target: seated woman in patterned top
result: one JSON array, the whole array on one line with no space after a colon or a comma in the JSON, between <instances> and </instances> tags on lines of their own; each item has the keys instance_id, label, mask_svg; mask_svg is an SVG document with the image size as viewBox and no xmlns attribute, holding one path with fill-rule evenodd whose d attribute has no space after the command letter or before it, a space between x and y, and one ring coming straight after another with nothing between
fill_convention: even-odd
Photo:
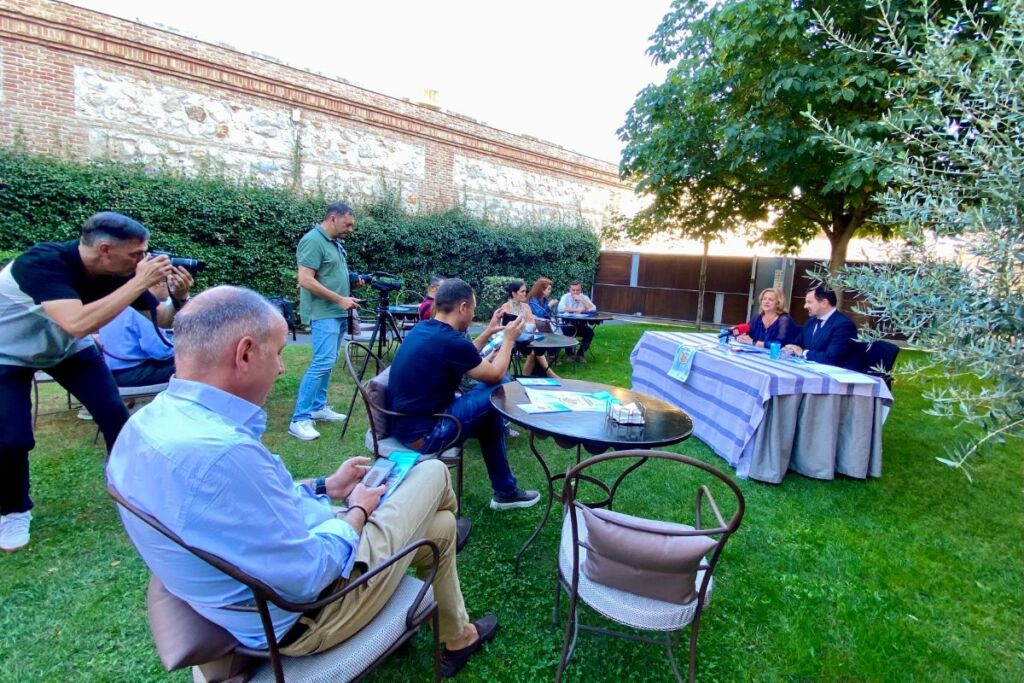
<instances>
[{"instance_id":1,"label":"seated woman in patterned top","mask_svg":"<svg viewBox=\"0 0 1024 683\"><path fill-rule=\"evenodd\" d=\"M509 298L499 309L504 316L522 317L525 321L527 331L531 332L537 329L537 321L527 301L527 290L523 280L515 280L507 284L504 288ZM517 349L525 356L523 372L526 376L532 375L535 366L539 366L547 377L558 377L551 368L545 355L536 353L520 344Z\"/></svg>"},{"instance_id":2,"label":"seated woman in patterned top","mask_svg":"<svg viewBox=\"0 0 1024 683\"><path fill-rule=\"evenodd\" d=\"M796 342L800 337L800 328L793 319L783 308L784 294L781 290L774 288L767 288L761 292L759 299L760 303L760 311L749 320L749 333L737 336L737 341L762 347L768 346L773 342L778 342L782 346Z\"/></svg>"}]
</instances>

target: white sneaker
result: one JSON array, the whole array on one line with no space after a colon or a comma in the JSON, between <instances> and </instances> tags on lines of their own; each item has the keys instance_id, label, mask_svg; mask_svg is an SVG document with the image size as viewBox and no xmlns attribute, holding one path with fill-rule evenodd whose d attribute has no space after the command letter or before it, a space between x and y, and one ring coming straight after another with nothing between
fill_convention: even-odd
<instances>
[{"instance_id":1,"label":"white sneaker","mask_svg":"<svg viewBox=\"0 0 1024 683\"><path fill-rule=\"evenodd\" d=\"M301 440L306 441L314 440L320 437L320 433L315 429L312 420L299 420L301 421L291 422L288 430L289 434Z\"/></svg>"},{"instance_id":2,"label":"white sneaker","mask_svg":"<svg viewBox=\"0 0 1024 683\"><path fill-rule=\"evenodd\" d=\"M314 420L320 420L334 422L344 421L347 417L344 413L340 413L333 410L329 406L325 406L323 409L312 412L310 417Z\"/></svg>"},{"instance_id":3,"label":"white sneaker","mask_svg":"<svg viewBox=\"0 0 1024 683\"><path fill-rule=\"evenodd\" d=\"M77 418L81 420L90 421L94 420L91 414L86 408L82 407L77 414Z\"/></svg>"},{"instance_id":4,"label":"white sneaker","mask_svg":"<svg viewBox=\"0 0 1024 683\"><path fill-rule=\"evenodd\" d=\"M30 537L29 529L31 518L31 511L19 513L13 513L0 517L0 550L11 552L20 549L29 543Z\"/></svg>"}]
</instances>

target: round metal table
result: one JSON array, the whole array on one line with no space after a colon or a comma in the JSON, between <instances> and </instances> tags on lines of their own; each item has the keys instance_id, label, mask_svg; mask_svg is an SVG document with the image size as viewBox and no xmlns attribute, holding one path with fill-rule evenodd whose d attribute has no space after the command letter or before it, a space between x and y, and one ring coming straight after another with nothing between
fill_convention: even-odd
<instances>
[{"instance_id":1,"label":"round metal table","mask_svg":"<svg viewBox=\"0 0 1024 683\"><path fill-rule=\"evenodd\" d=\"M558 315L559 324L577 327L581 324L591 327L595 327L606 321L614 320L614 315L606 313L595 312L590 314L568 313Z\"/></svg>"},{"instance_id":2,"label":"round metal table","mask_svg":"<svg viewBox=\"0 0 1024 683\"><path fill-rule=\"evenodd\" d=\"M575 337L554 333L542 333L540 339L534 338L534 340L523 345L530 347L531 350L544 352L559 349L563 349L575 347L579 342Z\"/></svg>"},{"instance_id":3,"label":"round metal table","mask_svg":"<svg viewBox=\"0 0 1024 683\"><path fill-rule=\"evenodd\" d=\"M517 553L515 570L518 574L521 557L538 536L546 523L553 503L555 482L565 477L564 473L553 474L544 456L537 448L537 439L551 438L562 448L576 450L576 463L580 463L582 449L596 455L609 450L656 448L681 442L692 434L693 424L689 416L678 407L648 395L617 387L588 381L561 379L560 386L536 386L539 390L584 393L608 392L624 404L639 402L646 408L644 425L621 425L609 420L604 412L570 412L531 414L519 408L519 404L531 403L524 386L516 382L504 383L492 392L490 400L497 411L510 421L530 431L530 448L545 474L548 494L545 510L536 528ZM626 476L647 460L641 459L625 470L610 486L599 480L587 478L589 482L604 490L608 499L590 505L600 506L613 497L616 489Z\"/></svg>"},{"instance_id":4,"label":"round metal table","mask_svg":"<svg viewBox=\"0 0 1024 683\"><path fill-rule=\"evenodd\" d=\"M614 316L610 314L597 312L593 314L588 314L566 313L557 315L558 318L574 321L588 322L593 324L597 324L614 319Z\"/></svg>"},{"instance_id":5,"label":"round metal table","mask_svg":"<svg viewBox=\"0 0 1024 683\"><path fill-rule=\"evenodd\" d=\"M577 338L555 333L530 333L535 337L530 341L517 341L512 361L512 374L517 377L522 375L522 369L523 357L534 351L540 353L562 349L574 348L578 343Z\"/></svg>"},{"instance_id":6,"label":"round metal table","mask_svg":"<svg viewBox=\"0 0 1024 683\"><path fill-rule=\"evenodd\" d=\"M418 321L419 313L419 309L418 305L406 304L408 305L391 305L387 308L391 314L397 317L415 317Z\"/></svg>"}]
</instances>

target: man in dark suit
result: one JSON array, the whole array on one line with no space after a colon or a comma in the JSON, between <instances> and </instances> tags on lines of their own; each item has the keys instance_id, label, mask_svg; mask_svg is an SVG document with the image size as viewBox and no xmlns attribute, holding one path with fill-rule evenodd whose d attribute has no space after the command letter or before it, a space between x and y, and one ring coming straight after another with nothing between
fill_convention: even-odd
<instances>
[{"instance_id":1,"label":"man in dark suit","mask_svg":"<svg viewBox=\"0 0 1024 683\"><path fill-rule=\"evenodd\" d=\"M800 345L790 344L783 347L786 351L813 361L856 370L859 348L856 341L858 334L856 326L850 318L836 309L837 298L835 292L820 285L806 292L805 308L811 317L803 329Z\"/></svg>"}]
</instances>

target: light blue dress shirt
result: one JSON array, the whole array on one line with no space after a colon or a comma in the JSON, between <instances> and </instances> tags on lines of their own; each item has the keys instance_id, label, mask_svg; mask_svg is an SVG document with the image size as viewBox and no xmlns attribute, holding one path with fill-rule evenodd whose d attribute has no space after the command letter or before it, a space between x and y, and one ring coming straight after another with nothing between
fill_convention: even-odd
<instances>
[{"instance_id":1,"label":"light blue dress shirt","mask_svg":"<svg viewBox=\"0 0 1024 683\"><path fill-rule=\"evenodd\" d=\"M559 299L557 310L559 314L564 314L568 308L575 306L571 292L568 292ZM584 306L587 312L594 311L597 307L586 295L581 293L584 300Z\"/></svg>"},{"instance_id":2,"label":"light blue dress shirt","mask_svg":"<svg viewBox=\"0 0 1024 683\"><path fill-rule=\"evenodd\" d=\"M266 414L259 406L204 383L172 378L167 390L130 418L117 440L107 466L107 479L127 500L152 515L189 544L215 554L271 586L289 601L310 601L339 576L349 577L360 538L350 525L334 516L328 497L314 495L307 485L296 484L278 456L269 452L259 439L266 428ZM188 602L197 612L229 631L246 647L263 648L268 646L258 613L223 610L224 605L253 604L251 590L168 539L125 510L119 510L126 531L150 569L174 595ZM268 605L277 637L282 637L301 615Z\"/></svg>"},{"instance_id":3,"label":"light blue dress shirt","mask_svg":"<svg viewBox=\"0 0 1024 683\"><path fill-rule=\"evenodd\" d=\"M105 351L104 359L111 370L119 370L134 367L149 359L166 360L174 357L174 348L164 343L158 335L151 320L129 306L99 331L100 343ZM171 330L163 330L163 334L171 342Z\"/></svg>"}]
</instances>

